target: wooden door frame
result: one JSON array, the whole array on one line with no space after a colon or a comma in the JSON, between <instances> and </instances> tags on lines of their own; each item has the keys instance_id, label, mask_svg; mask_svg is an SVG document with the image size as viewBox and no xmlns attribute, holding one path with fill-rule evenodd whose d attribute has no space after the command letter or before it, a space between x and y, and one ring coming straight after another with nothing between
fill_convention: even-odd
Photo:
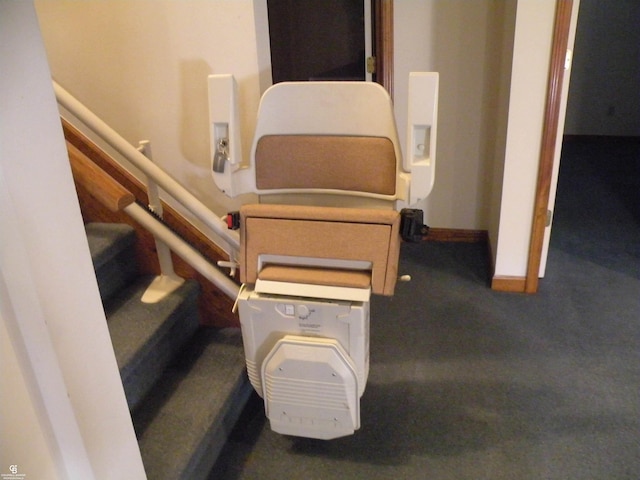
<instances>
[{"instance_id":1,"label":"wooden door frame","mask_svg":"<svg viewBox=\"0 0 640 480\"><path fill-rule=\"evenodd\" d=\"M558 132L566 54L568 43L573 5L573 0L557 0L556 7L548 83L542 137L540 159L539 163L528 261L524 288L526 293L536 293L539 285L539 275L545 232L547 225L547 214Z\"/></svg>"},{"instance_id":2,"label":"wooden door frame","mask_svg":"<svg viewBox=\"0 0 640 480\"><path fill-rule=\"evenodd\" d=\"M375 81L383 86L393 98L393 50L394 46L393 37L393 0L372 0L372 12L374 23L374 44L376 60L376 66Z\"/></svg>"}]
</instances>

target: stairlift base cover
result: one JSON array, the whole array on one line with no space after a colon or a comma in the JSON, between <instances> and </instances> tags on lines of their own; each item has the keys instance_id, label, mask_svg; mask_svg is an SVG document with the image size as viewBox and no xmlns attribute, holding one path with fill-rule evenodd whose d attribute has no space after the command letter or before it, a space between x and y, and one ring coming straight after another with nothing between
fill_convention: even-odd
<instances>
[{"instance_id":1,"label":"stairlift base cover","mask_svg":"<svg viewBox=\"0 0 640 480\"><path fill-rule=\"evenodd\" d=\"M258 394L264 398L264 387L261 371L263 363L278 341L286 335L294 335L321 338L331 338L338 341L355 366L359 387L357 395L363 395L369 371L369 302L358 302L297 297L286 297L255 292L250 288L245 288L238 297L238 306L248 374L251 383Z\"/></svg>"},{"instance_id":2,"label":"stairlift base cover","mask_svg":"<svg viewBox=\"0 0 640 480\"><path fill-rule=\"evenodd\" d=\"M336 339L287 335L278 341L265 360L262 367L262 376L264 383L265 412L274 431L283 434L302 436L327 440L353 434L360 426L358 383L355 365Z\"/></svg>"},{"instance_id":3,"label":"stairlift base cover","mask_svg":"<svg viewBox=\"0 0 640 480\"><path fill-rule=\"evenodd\" d=\"M352 434L360 427L359 400L364 391L369 371L369 303L261 294L247 288L237 297L248 375L254 389L264 399L265 411L274 431L284 434L323 439L331 439Z\"/></svg>"}]
</instances>

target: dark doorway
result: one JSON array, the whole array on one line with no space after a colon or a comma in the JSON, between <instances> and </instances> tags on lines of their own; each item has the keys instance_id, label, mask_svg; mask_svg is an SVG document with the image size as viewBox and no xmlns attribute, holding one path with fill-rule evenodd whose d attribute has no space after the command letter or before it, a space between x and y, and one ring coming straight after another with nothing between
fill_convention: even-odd
<instances>
[{"instance_id":1,"label":"dark doorway","mask_svg":"<svg viewBox=\"0 0 640 480\"><path fill-rule=\"evenodd\" d=\"M640 36L637 29L640 8L636 2L603 3L599 0L581 0L577 26L563 143L560 162L548 267L552 274L562 269L561 256L569 254L634 278L640 278L640 117L638 113L640 104L637 88L640 72L637 61Z\"/></svg>"},{"instance_id":2,"label":"dark doorway","mask_svg":"<svg viewBox=\"0 0 640 480\"><path fill-rule=\"evenodd\" d=\"M363 0L267 0L273 83L286 81L329 80L366 80L365 36L365 13Z\"/></svg>"}]
</instances>

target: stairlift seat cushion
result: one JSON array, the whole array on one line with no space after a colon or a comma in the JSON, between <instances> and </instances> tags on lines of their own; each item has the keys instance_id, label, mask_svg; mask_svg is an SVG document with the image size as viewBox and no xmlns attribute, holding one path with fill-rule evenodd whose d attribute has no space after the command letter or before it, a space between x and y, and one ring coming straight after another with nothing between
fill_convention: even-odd
<instances>
[{"instance_id":1,"label":"stairlift seat cushion","mask_svg":"<svg viewBox=\"0 0 640 480\"><path fill-rule=\"evenodd\" d=\"M321 189L357 192L393 196L396 192L396 173L397 165L393 142L387 138L381 137L323 135L265 135L258 140L255 153L256 185L259 190L300 189Z\"/></svg>"},{"instance_id":2,"label":"stairlift seat cushion","mask_svg":"<svg viewBox=\"0 0 640 480\"><path fill-rule=\"evenodd\" d=\"M309 267L304 262L305 258L370 262L371 289L374 294L393 295L396 282L400 244L399 228L400 216L397 211L385 210L284 205L252 204L241 207L240 278L243 283L254 284L262 268L261 256L284 256L301 259L298 266Z\"/></svg>"},{"instance_id":3,"label":"stairlift seat cushion","mask_svg":"<svg viewBox=\"0 0 640 480\"><path fill-rule=\"evenodd\" d=\"M307 284L314 285L322 285L365 289L370 287L371 281L371 277L370 272L364 271L311 267L303 267L272 265L267 265L262 268L258 274L259 280Z\"/></svg>"}]
</instances>

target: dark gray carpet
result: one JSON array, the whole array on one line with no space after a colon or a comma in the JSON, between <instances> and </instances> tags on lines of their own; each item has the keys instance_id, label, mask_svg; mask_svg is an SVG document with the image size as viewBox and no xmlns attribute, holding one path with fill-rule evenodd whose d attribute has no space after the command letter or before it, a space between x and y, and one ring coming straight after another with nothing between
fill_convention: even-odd
<instances>
[{"instance_id":1,"label":"dark gray carpet","mask_svg":"<svg viewBox=\"0 0 640 480\"><path fill-rule=\"evenodd\" d=\"M413 282L399 285L393 298L376 297L372 304L371 367L368 385L362 400L361 429L353 436L327 442L281 436L270 430L259 398L250 401L211 475L211 479L508 479L640 479L640 222L638 194L640 190L640 144L588 145L579 142L566 146L547 273L536 296L492 292L488 287L486 251L483 245L431 243L403 245L400 273L412 274Z\"/></svg>"}]
</instances>

